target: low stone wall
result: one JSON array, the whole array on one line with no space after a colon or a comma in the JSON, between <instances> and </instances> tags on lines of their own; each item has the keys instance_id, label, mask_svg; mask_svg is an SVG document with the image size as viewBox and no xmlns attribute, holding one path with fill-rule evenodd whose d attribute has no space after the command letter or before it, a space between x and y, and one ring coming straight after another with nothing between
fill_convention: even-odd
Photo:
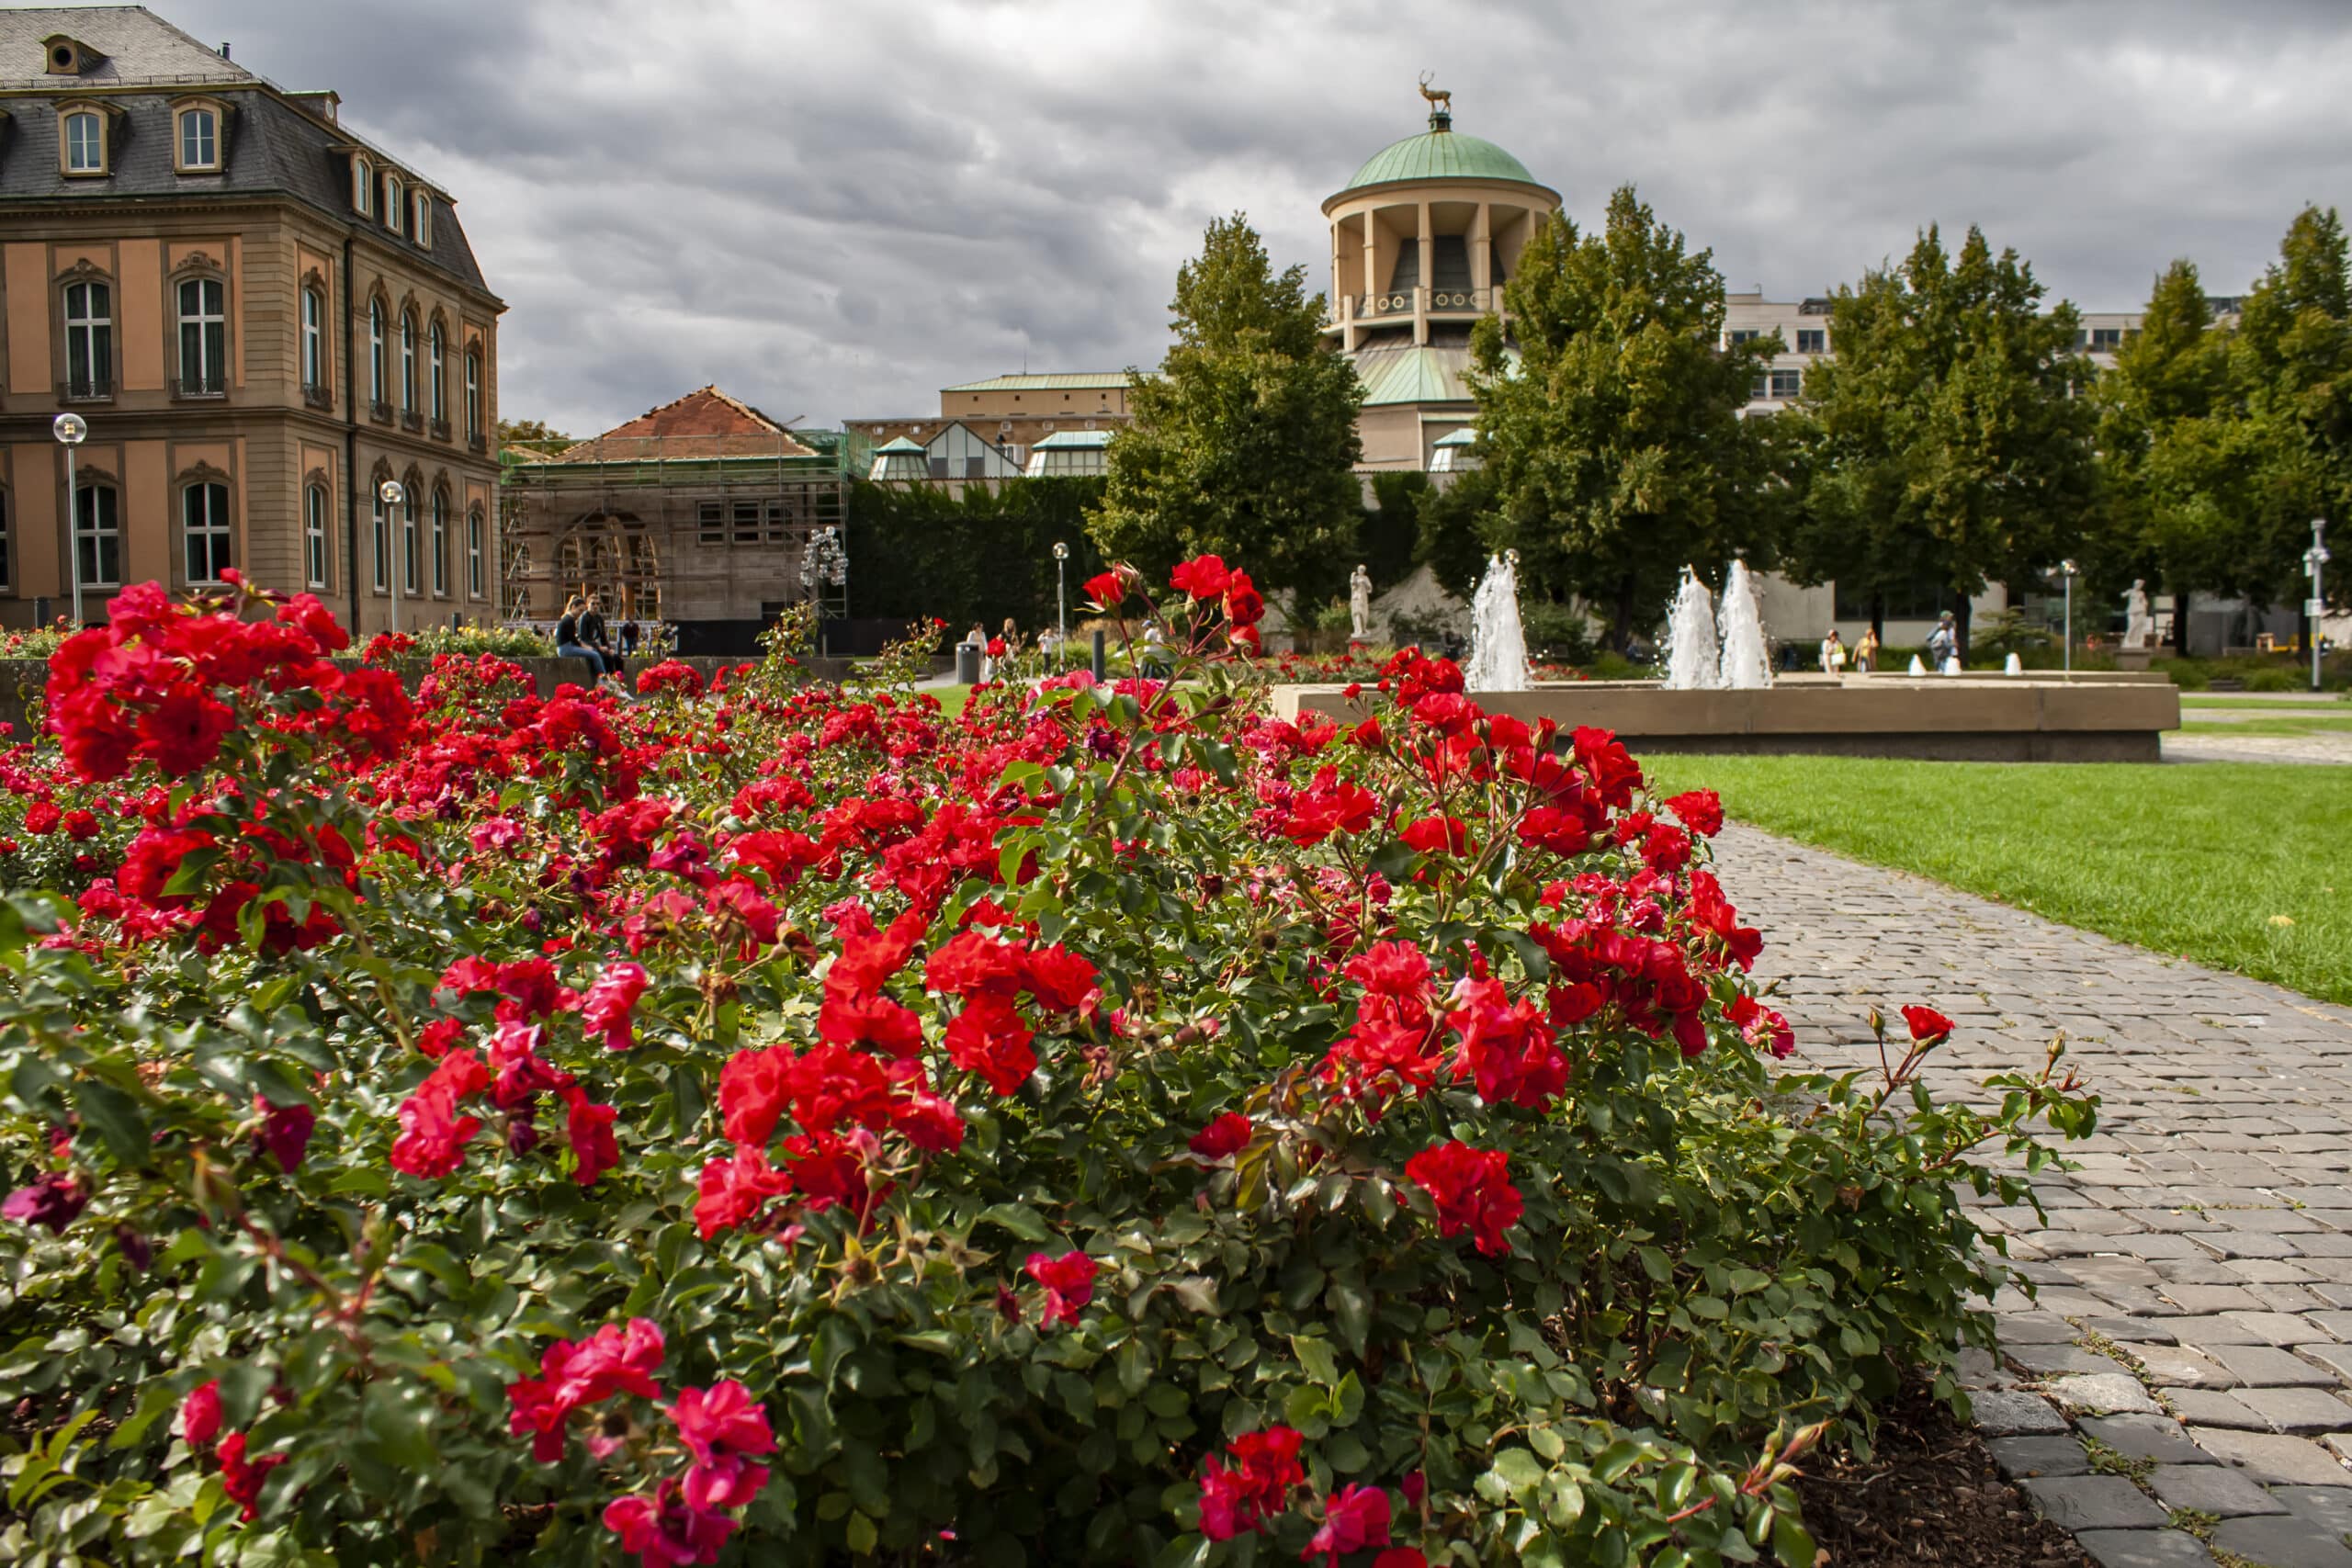
<instances>
[{"instance_id":1,"label":"low stone wall","mask_svg":"<svg viewBox=\"0 0 2352 1568\"><path fill-rule=\"evenodd\" d=\"M1589 725L1613 731L1634 751L1908 757L1932 760L2016 761L2157 761L2162 732L2180 726L2179 694L2165 677L2103 673L2098 677L1913 677L1891 675L1800 678L1758 691L1668 691L1643 682L1544 684L1526 692L1472 694L1482 706L1533 723L1548 717L1565 729ZM1372 711L1369 700L1349 701L1340 686L1277 687L1274 709L1284 718L1310 710L1352 724Z\"/></svg>"}]
</instances>

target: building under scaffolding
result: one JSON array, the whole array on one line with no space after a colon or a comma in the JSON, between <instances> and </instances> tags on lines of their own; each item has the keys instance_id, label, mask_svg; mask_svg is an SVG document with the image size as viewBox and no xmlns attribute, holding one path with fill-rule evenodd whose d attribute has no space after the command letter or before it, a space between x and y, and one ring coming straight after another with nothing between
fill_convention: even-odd
<instances>
[{"instance_id":1,"label":"building under scaffolding","mask_svg":"<svg viewBox=\"0 0 2352 1568\"><path fill-rule=\"evenodd\" d=\"M571 594L596 592L611 627L630 620L672 627L680 652L735 655L757 652L756 637L790 604L816 598L828 620L846 615L848 589L837 549L811 549L818 534L831 528L835 546L844 538L848 479L872 462L865 438L835 432L794 432L712 386L540 460L516 451L503 477L501 535L504 617L510 622L551 624Z\"/></svg>"}]
</instances>

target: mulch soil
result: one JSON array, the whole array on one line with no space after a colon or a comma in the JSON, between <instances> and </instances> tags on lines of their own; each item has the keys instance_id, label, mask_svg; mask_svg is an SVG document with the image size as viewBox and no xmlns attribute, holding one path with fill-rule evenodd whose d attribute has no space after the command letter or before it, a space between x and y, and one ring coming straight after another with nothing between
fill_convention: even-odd
<instances>
[{"instance_id":1,"label":"mulch soil","mask_svg":"<svg viewBox=\"0 0 2352 1568\"><path fill-rule=\"evenodd\" d=\"M1849 1450L1815 1456L1800 1484L1804 1521L1821 1550L1823 1568L1883 1564L1930 1565L1934 1568L2095 1568L2093 1561L2066 1532L2039 1517L2023 1493L2002 1479L1983 1438L1916 1387L1883 1410L1871 1460L1860 1462Z\"/></svg>"}]
</instances>

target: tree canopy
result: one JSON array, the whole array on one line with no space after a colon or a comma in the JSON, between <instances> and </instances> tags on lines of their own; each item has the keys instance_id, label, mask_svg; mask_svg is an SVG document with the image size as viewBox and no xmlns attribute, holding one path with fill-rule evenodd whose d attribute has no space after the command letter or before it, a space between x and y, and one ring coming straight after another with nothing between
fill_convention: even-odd
<instances>
[{"instance_id":1,"label":"tree canopy","mask_svg":"<svg viewBox=\"0 0 2352 1568\"><path fill-rule=\"evenodd\" d=\"M1996 254L1973 226L1953 257L1931 225L1901 265L1873 271L1835 295L1829 324L1835 354L1811 367L1801 412L1810 434L1803 502L1790 544L1790 565L1801 581L1836 580L1843 592L1868 595L1876 606L1926 581L1951 591L1965 642L1969 598L1993 581L2025 581L2053 564L2079 540L2095 495L2089 362L2075 351L2078 316L2070 303L2041 313L2043 288L2012 249Z\"/></svg>"},{"instance_id":2,"label":"tree canopy","mask_svg":"<svg viewBox=\"0 0 2352 1568\"><path fill-rule=\"evenodd\" d=\"M1322 342L1323 296L1308 293L1302 265L1274 274L1258 235L1239 214L1210 223L1200 255L1181 267L1171 308L1174 343L1159 375L1134 375L1129 402L1134 420L1110 441L1106 495L1091 528L1104 554L1156 573L1204 550L1246 561L1263 587L1318 589L1345 579L1362 515L1362 488L1352 471L1361 451L1355 423L1362 394L1352 365Z\"/></svg>"},{"instance_id":3,"label":"tree canopy","mask_svg":"<svg viewBox=\"0 0 2352 1568\"><path fill-rule=\"evenodd\" d=\"M1724 286L1708 251L1688 252L1681 233L1658 221L1628 185L1612 194L1603 228L1589 235L1558 212L1531 237L1503 293L1505 315L1483 320L1474 333L1472 385L1486 475L1469 491L1492 496L1487 544L1519 548L1521 589L1558 601L1574 595L1603 611L1617 646L1661 615L1681 567L1690 563L1713 575L1736 550L1769 556L1777 501L1763 438L1739 417L1773 339L1724 347Z\"/></svg>"}]
</instances>

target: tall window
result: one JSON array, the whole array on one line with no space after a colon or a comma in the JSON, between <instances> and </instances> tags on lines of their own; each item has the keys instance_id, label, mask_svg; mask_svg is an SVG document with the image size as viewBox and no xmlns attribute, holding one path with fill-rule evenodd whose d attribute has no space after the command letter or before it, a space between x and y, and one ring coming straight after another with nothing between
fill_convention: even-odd
<instances>
[{"instance_id":1,"label":"tall window","mask_svg":"<svg viewBox=\"0 0 2352 1568\"><path fill-rule=\"evenodd\" d=\"M484 515L481 508L476 507L469 511L466 526L468 590L469 596L478 599L484 594Z\"/></svg>"},{"instance_id":2,"label":"tall window","mask_svg":"<svg viewBox=\"0 0 2352 1568\"><path fill-rule=\"evenodd\" d=\"M370 402L379 406L388 402L385 333L383 308L380 300L371 299L369 306L368 333L370 358Z\"/></svg>"},{"instance_id":3,"label":"tall window","mask_svg":"<svg viewBox=\"0 0 2352 1568\"><path fill-rule=\"evenodd\" d=\"M448 498L447 492L436 488L432 498L430 518L430 547L432 591L435 595L446 597L448 592Z\"/></svg>"},{"instance_id":4,"label":"tall window","mask_svg":"<svg viewBox=\"0 0 2352 1568\"><path fill-rule=\"evenodd\" d=\"M412 194L412 219L411 238L420 246L430 248L432 242L431 220L432 199L428 194L419 191Z\"/></svg>"},{"instance_id":5,"label":"tall window","mask_svg":"<svg viewBox=\"0 0 2352 1568\"><path fill-rule=\"evenodd\" d=\"M481 380L481 365L479 352L469 350L466 356L466 433L469 441L478 440L482 436Z\"/></svg>"},{"instance_id":6,"label":"tall window","mask_svg":"<svg viewBox=\"0 0 2352 1568\"><path fill-rule=\"evenodd\" d=\"M109 287L100 283L76 283L66 288L64 299L67 348L69 395L75 397L102 397L109 394L111 384L111 299Z\"/></svg>"},{"instance_id":7,"label":"tall window","mask_svg":"<svg viewBox=\"0 0 2352 1568\"><path fill-rule=\"evenodd\" d=\"M380 480L370 488L374 495L372 517L372 568L373 586L378 592L389 591L391 545L389 509L381 495Z\"/></svg>"},{"instance_id":8,"label":"tall window","mask_svg":"<svg viewBox=\"0 0 2352 1568\"><path fill-rule=\"evenodd\" d=\"M183 491L184 558L187 581L192 583L209 583L221 581L221 572L232 565L228 488L222 484L205 483L187 486Z\"/></svg>"},{"instance_id":9,"label":"tall window","mask_svg":"<svg viewBox=\"0 0 2352 1568\"><path fill-rule=\"evenodd\" d=\"M415 323L413 312L403 310L400 325L400 348L402 399L401 406L403 412L413 412L418 406L416 342Z\"/></svg>"},{"instance_id":10,"label":"tall window","mask_svg":"<svg viewBox=\"0 0 2352 1568\"><path fill-rule=\"evenodd\" d=\"M66 171L70 174L101 174L105 172L105 153L102 118L94 111L81 110L70 113L64 118L63 130Z\"/></svg>"},{"instance_id":11,"label":"tall window","mask_svg":"<svg viewBox=\"0 0 2352 1568\"><path fill-rule=\"evenodd\" d=\"M74 535L82 583L85 587L119 587L121 581L121 543L117 491L110 485L94 481L81 486L75 496Z\"/></svg>"},{"instance_id":12,"label":"tall window","mask_svg":"<svg viewBox=\"0 0 2352 1568\"><path fill-rule=\"evenodd\" d=\"M415 498L417 484L411 482L404 486L403 499L401 503L401 574L403 592L413 596L420 591L420 545Z\"/></svg>"},{"instance_id":13,"label":"tall window","mask_svg":"<svg viewBox=\"0 0 2352 1568\"><path fill-rule=\"evenodd\" d=\"M371 166L365 158L355 158L353 164L353 207L364 216L372 212L373 188L373 177Z\"/></svg>"},{"instance_id":14,"label":"tall window","mask_svg":"<svg viewBox=\"0 0 2352 1568\"><path fill-rule=\"evenodd\" d=\"M445 343L444 328L436 320L430 327L428 335L430 409L431 418L438 424L446 424L447 417L446 395Z\"/></svg>"},{"instance_id":15,"label":"tall window","mask_svg":"<svg viewBox=\"0 0 2352 1568\"><path fill-rule=\"evenodd\" d=\"M323 349L323 301L319 289L306 287L301 290L300 311L301 373L304 385L310 388L323 388L326 383Z\"/></svg>"},{"instance_id":16,"label":"tall window","mask_svg":"<svg viewBox=\"0 0 2352 1568\"><path fill-rule=\"evenodd\" d=\"M218 169L217 119L213 110L203 107L192 107L182 111L178 117L178 152L180 172L208 172Z\"/></svg>"},{"instance_id":17,"label":"tall window","mask_svg":"<svg viewBox=\"0 0 2352 1568\"><path fill-rule=\"evenodd\" d=\"M397 176L388 172L383 177L382 187L383 197L382 217L385 225L396 231L400 230L402 220L402 184Z\"/></svg>"},{"instance_id":18,"label":"tall window","mask_svg":"<svg viewBox=\"0 0 2352 1568\"><path fill-rule=\"evenodd\" d=\"M305 548L307 586L323 590L328 584L328 494L324 485L311 484L305 488Z\"/></svg>"},{"instance_id":19,"label":"tall window","mask_svg":"<svg viewBox=\"0 0 2352 1568\"><path fill-rule=\"evenodd\" d=\"M223 285L214 278L191 278L181 281L177 289L180 329L180 381L183 393L215 393L225 389L225 319Z\"/></svg>"}]
</instances>

